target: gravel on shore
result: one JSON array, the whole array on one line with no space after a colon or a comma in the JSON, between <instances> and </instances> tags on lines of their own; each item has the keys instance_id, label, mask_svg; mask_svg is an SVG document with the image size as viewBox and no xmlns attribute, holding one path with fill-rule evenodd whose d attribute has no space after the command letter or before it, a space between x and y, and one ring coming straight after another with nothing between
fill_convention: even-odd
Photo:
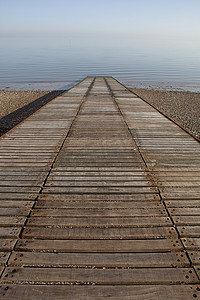
<instances>
[{"instance_id":1,"label":"gravel on shore","mask_svg":"<svg viewBox=\"0 0 200 300\"><path fill-rule=\"evenodd\" d=\"M131 88L130 90L154 106L162 112L171 118L194 135L200 139L200 93L188 92L165 91L142 89Z\"/></svg>"},{"instance_id":2,"label":"gravel on shore","mask_svg":"<svg viewBox=\"0 0 200 300\"><path fill-rule=\"evenodd\" d=\"M39 98L49 93L51 91L16 91L0 90L0 118L1 118L22 107Z\"/></svg>"}]
</instances>

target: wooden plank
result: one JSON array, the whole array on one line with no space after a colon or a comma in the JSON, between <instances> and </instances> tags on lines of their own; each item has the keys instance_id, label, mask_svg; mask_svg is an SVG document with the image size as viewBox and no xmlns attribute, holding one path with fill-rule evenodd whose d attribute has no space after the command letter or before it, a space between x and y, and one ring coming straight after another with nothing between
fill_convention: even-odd
<instances>
[{"instance_id":1,"label":"wooden plank","mask_svg":"<svg viewBox=\"0 0 200 300\"><path fill-rule=\"evenodd\" d=\"M112 209L110 208L117 209L124 208L129 209L133 208L136 209L140 209L145 207L148 208L160 208L161 210L165 207L157 201L133 201L129 202L123 201L103 201L99 200L95 202L93 201L87 202L89 201L80 201L76 200L72 201L68 200L64 201L55 200L57 201L40 200L36 202L35 208L69 208L84 209L88 208L97 209ZM0 201L0 205L1 207L1 203Z\"/></svg>"},{"instance_id":2,"label":"wooden plank","mask_svg":"<svg viewBox=\"0 0 200 300\"><path fill-rule=\"evenodd\" d=\"M94 150L84 148L76 149L66 149L66 155L87 155L101 155L99 156L106 155L123 155L121 156L126 155L124 156L131 155L138 155L136 151L135 153L136 147L134 147L128 150L126 149L119 150L121 149L109 149L97 148ZM72 129L76 127L77 125L77 123L74 123ZM79 122L80 124L81 115L79 115ZM88 126L92 126L94 122L93 122ZM99 126L95 128L99 130ZM78 130L81 130L81 127L79 127ZM86 123L85 125L87 125L88 121L88 119ZM89 130L92 128L86 128ZM117 128L121 128L122 127L117 127ZM110 128L110 124L108 127ZM77 122L77 120L75 121ZM115 129L116 131L116 127Z\"/></svg>"},{"instance_id":3,"label":"wooden plank","mask_svg":"<svg viewBox=\"0 0 200 300\"><path fill-rule=\"evenodd\" d=\"M91 208L87 209L87 208L82 209L70 208L55 208L53 209L35 209L32 214L34 216L38 216L38 217L42 216L61 217L82 217L80 216L105 217L107 216L112 217L120 217L125 216L123 217L144 216L167 216L167 214L166 210L158 208L148 208L134 209L126 208L122 209L106 208L105 209L101 208L95 209L96 208Z\"/></svg>"},{"instance_id":4,"label":"wooden plank","mask_svg":"<svg viewBox=\"0 0 200 300\"><path fill-rule=\"evenodd\" d=\"M17 173L22 173L26 175L27 173L32 174L43 174L44 172L48 172L49 168L48 166L41 167L36 166L32 166L26 165L25 167L21 167L21 166L16 168L16 166L14 166L8 167L10 166L2 167L0 165L0 173L3 175L7 174L10 175ZM22 150L20 149L19 149L20 151Z\"/></svg>"},{"instance_id":5,"label":"wooden plank","mask_svg":"<svg viewBox=\"0 0 200 300\"><path fill-rule=\"evenodd\" d=\"M200 226L179 226L177 227L181 237L200 237Z\"/></svg>"},{"instance_id":6,"label":"wooden plank","mask_svg":"<svg viewBox=\"0 0 200 300\"><path fill-rule=\"evenodd\" d=\"M76 194L85 194L83 193L90 194L99 194L97 193L104 194L111 193L115 194L119 193L126 194L132 194L137 193L135 194L149 193L153 193L157 192L157 189L153 187L110 187L104 186L106 187L45 187L44 189L44 193L50 193L71 194L69 193ZM5 190L5 191L9 192L10 191L17 191L18 189L13 188L9 187L11 188L0 188L0 192ZM21 191L21 186L20 189Z\"/></svg>"},{"instance_id":7,"label":"wooden plank","mask_svg":"<svg viewBox=\"0 0 200 300\"><path fill-rule=\"evenodd\" d=\"M17 179L20 178L22 180L26 180L45 179L47 173L42 171L43 172L32 171L30 170L29 172L28 167L26 171L25 170L23 171L18 170L18 168L14 170L7 170L7 168L5 168L4 172L0 171L0 175L4 180L5 178L5 173L6 175L6 179L11 180L17 178Z\"/></svg>"},{"instance_id":8,"label":"wooden plank","mask_svg":"<svg viewBox=\"0 0 200 300\"><path fill-rule=\"evenodd\" d=\"M17 200L18 199L14 200L5 200L1 199L0 202L0 208L20 208L25 207L23 208L28 208L30 209L33 205L33 201Z\"/></svg>"},{"instance_id":9,"label":"wooden plank","mask_svg":"<svg viewBox=\"0 0 200 300\"><path fill-rule=\"evenodd\" d=\"M66 151L65 154L66 159L67 157L73 159L88 158L88 157L92 158L96 158L100 159L109 158L115 159L116 157L119 158L123 159L127 158L129 159L133 158L138 159L139 155L134 151L128 151L130 152L124 151L111 151L105 152L107 151L103 151L99 150L91 152L87 151L88 150L72 151ZM102 130L97 128L93 129L86 128L88 129L84 130L81 130L81 128L75 129L72 128L69 133L70 137L77 134L81 133L81 135L89 134L88 138L90 138L90 133L91 134L97 134L97 130L100 135L102 135L102 133L108 132L108 128L106 131L105 128L102 132ZM120 134L122 138L122 133L124 134L125 133L124 128L120 128L116 129L116 127L114 133L117 137L119 133ZM126 131L125 137L128 138L130 137ZM79 139L82 136L78 136ZM112 136L110 137L113 137L113 133Z\"/></svg>"},{"instance_id":10,"label":"wooden plank","mask_svg":"<svg viewBox=\"0 0 200 300\"><path fill-rule=\"evenodd\" d=\"M42 185L43 181L44 180L33 180L35 181L29 180L1 180L0 183L0 187L12 186L17 187L29 187L33 186L37 187L36 186L40 187Z\"/></svg>"},{"instance_id":11,"label":"wooden plank","mask_svg":"<svg viewBox=\"0 0 200 300\"><path fill-rule=\"evenodd\" d=\"M184 196L186 195L190 195L190 198L194 197L193 196L193 194L198 194L200 191L200 187L187 187L181 186L183 187L166 187L161 189L161 191L167 194L177 193L182 194L182 198L186 197Z\"/></svg>"},{"instance_id":12,"label":"wooden plank","mask_svg":"<svg viewBox=\"0 0 200 300\"><path fill-rule=\"evenodd\" d=\"M194 250L190 251L188 251L189 256L191 260L194 265L200 265L200 251Z\"/></svg>"},{"instance_id":13,"label":"wooden plank","mask_svg":"<svg viewBox=\"0 0 200 300\"><path fill-rule=\"evenodd\" d=\"M41 188L42 187L37 187L27 186L29 187L23 186L18 186L20 187L14 186L9 186L5 187L0 187L0 194L11 193L29 193L27 194L35 193L39 193L39 192Z\"/></svg>"},{"instance_id":14,"label":"wooden plank","mask_svg":"<svg viewBox=\"0 0 200 300\"><path fill-rule=\"evenodd\" d=\"M184 247L188 250L200 250L200 238L196 237L198 238L193 237L195 238L190 238L190 237L188 238L182 238L182 243L183 241Z\"/></svg>"},{"instance_id":15,"label":"wooden plank","mask_svg":"<svg viewBox=\"0 0 200 300\"><path fill-rule=\"evenodd\" d=\"M6 192L4 193L0 193L0 198L1 202L3 200L23 200L21 199L26 200L35 200L38 194L39 193L33 193L31 192L27 194L28 193L20 193L20 190L19 192L13 193Z\"/></svg>"},{"instance_id":16,"label":"wooden plank","mask_svg":"<svg viewBox=\"0 0 200 300\"><path fill-rule=\"evenodd\" d=\"M6 251L4 252L9 251L11 251L14 247L17 241L18 240L12 239L2 239L1 237L0 242L0 251Z\"/></svg>"},{"instance_id":17,"label":"wooden plank","mask_svg":"<svg viewBox=\"0 0 200 300\"><path fill-rule=\"evenodd\" d=\"M58 268L7 268L4 273L2 277L2 283L25 283L40 284L45 282L49 284L53 283L59 284L80 283L85 284L89 282L97 284L142 284L163 284L198 283L199 281L193 269L191 268L153 268L131 269L80 269Z\"/></svg>"},{"instance_id":18,"label":"wooden plank","mask_svg":"<svg viewBox=\"0 0 200 300\"><path fill-rule=\"evenodd\" d=\"M0 226L23 226L23 225L25 221L25 217L11 216L1 216L0 219Z\"/></svg>"},{"instance_id":19,"label":"wooden plank","mask_svg":"<svg viewBox=\"0 0 200 300\"><path fill-rule=\"evenodd\" d=\"M0 274L1 276L3 269L4 271L4 266L0 266Z\"/></svg>"},{"instance_id":20,"label":"wooden plank","mask_svg":"<svg viewBox=\"0 0 200 300\"><path fill-rule=\"evenodd\" d=\"M198 275L199 278L200 276L200 267L196 266L195 265L195 269Z\"/></svg>"},{"instance_id":21,"label":"wooden plank","mask_svg":"<svg viewBox=\"0 0 200 300\"><path fill-rule=\"evenodd\" d=\"M197 216L192 215L182 216L178 215L180 216L174 216L173 219L174 223L178 226L182 225L182 226L186 225L187 226L192 226L190 225L196 226L200 226L200 219L199 215Z\"/></svg>"},{"instance_id":22,"label":"wooden plank","mask_svg":"<svg viewBox=\"0 0 200 300\"><path fill-rule=\"evenodd\" d=\"M81 182L86 181L94 181L92 182L103 181L109 183L110 181L114 183L119 181L119 182L123 181L127 182L131 181L132 182L141 182L139 183L140 185L142 181L146 182L147 178L146 176L127 176L127 174L123 174L126 176L116 176L114 173L113 176L108 175L104 175L100 176L101 175L96 175L92 173L90 176L84 175L86 176L79 176L75 174L71 175L50 175L48 179L49 184L51 180L52 181L60 181L66 181L64 182L71 181ZM0 178L1 180L1 175Z\"/></svg>"},{"instance_id":23,"label":"wooden plank","mask_svg":"<svg viewBox=\"0 0 200 300\"><path fill-rule=\"evenodd\" d=\"M185 172L180 171L182 170L176 171L169 170L157 172L153 171L152 174L159 178L160 180L164 180L165 177L169 178L176 177L180 179L178 180L185 180L185 178L190 178L192 179L196 177L196 178L200 178L199 173L198 171L191 171L189 167L188 170Z\"/></svg>"},{"instance_id":24,"label":"wooden plank","mask_svg":"<svg viewBox=\"0 0 200 300\"><path fill-rule=\"evenodd\" d=\"M179 208L170 208L168 209L171 215L174 216L174 215L179 216L185 216L189 215L190 216L200 216L200 208L198 207L193 207L195 208L191 207L187 208L189 207L184 208L186 207L183 207Z\"/></svg>"},{"instance_id":25,"label":"wooden plank","mask_svg":"<svg viewBox=\"0 0 200 300\"><path fill-rule=\"evenodd\" d=\"M181 200L183 199L188 200L193 199L193 200L197 199L195 200L200 200L200 193L196 192L190 192L189 190L187 194L187 191L179 192L181 191L177 192L175 191L172 193L165 193L161 192L162 198L165 200Z\"/></svg>"},{"instance_id":26,"label":"wooden plank","mask_svg":"<svg viewBox=\"0 0 200 300\"><path fill-rule=\"evenodd\" d=\"M199 287L195 285L147 285L111 286L101 285L103 286L77 285L31 285L15 285L1 284L0 291L0 296L4 299L14 299L14 297L17 299L31 299L35 300L40 299L47 300L62 299L63 295L66 300L76 299L83 300L88 299L93 300L106 299L108 298L112 300L137 300L145 296L145 300L169 300L167 299L185 300L194 299L199 297Z\"/></svg>"},{"instance_id":27,"label":"wooden plank","mask_svg":"<svg viewBox=\"0 0 200 300\"><path fill-rule=\"evenodd\" d=\"M159 173L159 182L163 183L168 182L199 182L200 178L200 177L197 172L192 176L188 175L188 177L186 172L185 176L182 177L182 174L178 175L180 176L161 176Z\"/></svg>"},{"instance_id":28,"label":"wooden plank","mask_svg":"<svg viewBox=\"0 0 200 300\"><path fill-rule=\"evenodd\" d=\"M79 188L86 187L132 187L145 187L154 186L153 182L147 181L125 181L127 180L122 181L116 180L118 181L106 181L103 179L100 181L89 181L91 180L85 181L78 181L75 179L76 180L66 181L59 180L51 181L47 181L47 182L45 186L48 187L58 187L62 189L62 187L81 187ZM26 184L28 185L28 183L26 180ZM2 185L4 184L3 182Z\"/></svg>"},{"instance_id":29,"label":"wooden plank","mask_svg":"<svg viewBox=\"0 0 200 300\"><path fill-rule=\"evenodd\" d=\"M7 261L10 254L11 253L5 252L0 252L0 266L1 266L5 265Z\"/></svg>"},{"instance_id":30,"label":"wooden plank","mask_svg":"<svg viewBox=\"0 0 200 300\"><path fill-rule=\"evenodd\" d=\"M166 237L173 238L177 238L176 230L172 227L165 227L143 228L54 228L26 227L23 233L23 238L37 238L42 239L40 238L53 239L89 239L87 240L94 239L133 239L153 239L168 238Z\"/></svg>"},{"instance_id":31,"label":"wooden plank","mask_svg":"<svg viewBox=\"0 0 200 300\"><path fill-rule=\"evenodd\" d=\"M28 251L45 252L49 252L84 253L91 253L95 252L102 253L132 253L141 252L145 253L152 252L173 252L182 251L183 247L180 241L176 239L172 239L136 240L55 240L37 240L23 239L18 241L16 248L17 251Z\"/></svg>"},{"instance_id":32,"label":"wooden plank","mask_svg":"<svg viewBox=\"0 0 200 300\"><path fill-rule=\"evenodd\" d=\"M14 252L11 257L9 261L9 266L16 267L23 266L30 267L34 266L39 267L84 267L92 266L97 267L139 267L145 267L149 268L160 267L189 267L190 263L185 253L131 253L122 253L118 254L114 253L107 254L91 253L87 254L81 253L54 253ZM3 254L0 253L0 264L1 262L1 255L3 258ZM191 257L194 259L195 255ZM199 262L199 257L197 259Z\"/></svg>"},{"instance_id":33,"label":"wooden plank","mask_svg":"<svg viewBox=\"0 0 200 300\"><path fill-rule=\"evenodd\" d=\"M29 212L29 209L27 208L11 208L13 207L9 208L11 207L7 208L1 208L0 206L0 216L27 216Z\"/></svg>"},{"instance_id":34,"label":"wooden plank","mask_svg":"<svg viewBox=\"0 0 200 300\"><path fill-rule=\"evenodd\" d=\"M1 182L6 179L8 181L15 181L19 179L20 177L20 181L41 181L39 180L43 181L45 178L46 172L45 175L36 175L26 174L18 172L14 173L12 171L12 175L8 175L11 174L7 172L5 178L5 173L4 171L4 175L0 175L0 182Z\"/></svg>"},{"instance_id":35,"label":"wooden plank","mask_svg":"<svg viewBox=\"0 0 200 300\"><path fill-rule=\"evenodd\" d=\"M142 201L147 200L151 201L160 200L160 198L158 194L130 194L82 194L76 193L78 194L59 194L53 193L55 194L48 194L44 193L40 195L39 194L39 199L41 199L45 201L47 201L51 200L56 201L58 200L63 201L67 200L67 201L71 200L86 201L97 201L101 200L106 201ZM1 198L1 193L0 196Z\"/></svg>"},{"instance_id":36,"label":"wooden plank","mask_svg":"<svg viewBox=\"0 0 200 300\"><path fill-rule=\"evenodd\" d=\"M87 164L87 166L94 165L104 165L104 164L108 166L111 164L119 164L119 166L127 164L129 164L129 166L136 165L136 166L141 164L141 161L136 157L137 158L133 157L128 158L128 157L115 156L113 157L109 156L101 157L97 156L92 156L88 155L87 157L79 156L81 157L69 157L63 156L65 157L60 156L58 157L57 164L59 163L60 166L64 165L68 165L75 164L76 166L79 165L81 166Z\"/></svg>"},{"instance_id":37,"label":"wooden plank","mask_svg":"<svg viewBox=\"0 0 200 300\"><path fill-rule=\"evenodd\" d=\"M173 181L169 182L166 181L162 183L158 183L158 186L161 187L174 187L172 188L176 187L181 188L181 187L186 188L184 187L192 188L190 187L198 188L200 185L200 181L193 181L187 180L189 181L183 181L177 182Z\"/></svg>"},{"instance_id":38,"label":"wooden plank","mask_svg":"<svg viewBox=\"0 0 200 300\"><path fill-rule=\"evenodd\" d=\"M186 208L189 207L193 208L196 207L200 207L200 199L192 200L193 199L187 200L183 199L181 200L175 200L165 201L165 202L168 208L169 207L173 208L180 207L178 208L182 207Z\"/></svg>"},{"instance_id":39,"label":"wooden plank","mask_svg":"<svg viewBox=\"0 0 200 300\"><path fill-rule=\"evenodd\" d=\"M118 173L124 172L128 172L132 173L139 172L144 172L145 170L145 168L137 167L127 167L129 166L123 167L85 167L78 166L74 167L70 167L66 166L65 167L55 166L54 171L59 172L109 172L107 173L116 172L120 172ZM200 171L200 167L199 169L196 171ZM123 150L124 152L124 147Z\"/></svg>"},{"instance_id":40,"label":"wooden plank","mask_svg":"<svg viewBox=\"0 0 200 300\"><path fill-rule=\"evenodd\" d=\"M23 163L30 164L34 163L39 164L37 163L43 164L43 163L45 164L50 163L52 159L50 158L47 159L43 158L31 158L30 156L26 158L24 157L14 158L13 156L9 158L0 158L0 165L4 165L5 162L5 165L8 165L12 163L14 165L19 163L25 164Z\"/></svg>"},{"instance_id":41,"label":"wooden plank","mask_svg":"<svg viewBox=\"0 0 200 300\"><path fill-rule=\"evenodd\" d=\"M113 179L114 180L118 178L124 179L124 176L126 176L127 180L131 179L131 178L135 180L142 178L146 178L148 175L148 173L144 171L139 171L139 170L134 172L128 171L120 171L120 169L115 171L97 171L99 170L93 171L60 171L56 171L53 169L49 177L49 181L50 179L63 178L69 178L70 180L74 178L74 175L77 179L86 178L87 178L95 180L103 177L104 179L109 178Z\"/></svg>"},{"instance_id":42,"label":"wooden plank","mask_svg":"<svg viewBox=\"0 0 200 300\"><path fill-rule=\"evenodd\" d=\"M118 162L116 159L116 162L103 161L103 162L87 162L82 161L81 163L77 164L76 162L72 163L73 162L67 163L69 162L63 162L57 161L56 165L62 166L66 166L67 165L70 167L77 167L78 164L81 167L96 167L94 168L103 167L118 167L116 168L125 167L123 168L130 167L140 167L140 164L142 167L142 161L141 163L128 161L126 162ZM2 166L6 164L0 162L0 167L2 164ZM42 163L37 163L37 165L42 165ZM19 163L22 165L23 165L23 163ZM32 164L30 161L30 165Z\"/></svg>"},{"instance_id":43,"label":"wooden plank","mask_svg":"<svg viewBox=\"0 0 200 300\"><path fill-rule=\"evenodd\" d=\"M25 162L19 162L15 161L11 162L0 162L0 167L14 167L12 166L19 167L27 167L25 166L29 165L29 167L40 167L38 168L48 166L50 167L50 162L47 163L47 162L40 163L36 162L29 162L28 160Z\"/></svg>"},{"instance_id":44,"label":"wooden plank","mask_svg":"<svg viewBox=\"0 0 200 300\"><path fill-rule=\"evenodd\" d=\"M8 239L13 238L18 238L19 234L21 230L21 228L15 227L0 227L0 239L5 238L7 239L8 237Z\"/></svg>"},{"instance_id":45,"label":"wooden plank","mask_svg":"<svg viewBox=\"0 0 200 300\"><path fill-rule=\"evenodd\" d=\"M93 227L97 228L124 227L161 227L168 226L166 227L172 226L172 222L171 222L170 218L164 217L135 217L131 218L123 217L114 217L116 218L105 217L101 218L101 217L72 217L63 218L59 217L47 217L37 218L31 217L28 222L28 226L46 226L63 227Z\"/></svg>"},{"instance_id":46,"label":"wooden plank","mask_svg":"<svg viewBox=\"0 0 200 300\"><path fill-rule=\"evenodd\" d=\"M140 164L141 162L137 156L128 156L116 155L116 154L112 156L110 155L106 155L102 156L98 155L88 155L82 156L84 155L77 156L79 155L74 156L70 155L70 156L65 155L65 156L60 155L58 158L57 162L62 163L64 162L67 165L71 163L75 163L78 165L84 163L102 163L106 162L115 163L130 163L130 167L133 164ZM90 137L91 133L89 133L89 137L88 138ZM116 134L118 135L119 133L117 132ZM1 160L1 156L0 158Z\"/></svg>"}]
</instances>

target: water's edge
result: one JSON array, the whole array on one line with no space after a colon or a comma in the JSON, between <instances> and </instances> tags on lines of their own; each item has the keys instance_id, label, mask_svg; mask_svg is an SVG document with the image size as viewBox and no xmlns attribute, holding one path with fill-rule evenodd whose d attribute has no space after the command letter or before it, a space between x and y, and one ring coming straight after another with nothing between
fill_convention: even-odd
<instances>
[{"instance_id":1,"label":"water's edge","mask_svg":"<svg viewBox=\"0 0 200 300\"><path fill-rule=\"evenodd\" d=\"M0 90L4 90L20 91L20 90L24 91L39 90L43 91L56 90L67 90L76 84L84 78L80 78L80 80L72 81L57 81L47 82L43 81L33 82L9 82L11 83L5 82L0 82ZM140 81L121 81L121 83L122 83L129 88L146 89L151 89L163 91L167 91L200 92L200 87L199 83L177 82L162 82Z\"/></svg>"}]
</instances>

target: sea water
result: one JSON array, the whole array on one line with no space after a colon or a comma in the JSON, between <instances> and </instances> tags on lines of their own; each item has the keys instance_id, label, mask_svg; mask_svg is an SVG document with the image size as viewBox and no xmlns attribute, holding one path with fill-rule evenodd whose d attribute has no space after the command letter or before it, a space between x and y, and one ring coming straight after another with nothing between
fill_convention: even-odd
<instances>
[{"instance_id":1,"label":"sea water","mask_svg":"<svg viewBox=\"0 0 200 300\"><path fill-rule=\"evenodd\" d=\"M66 89L87 76L112 76L130 87L196 91L200 93L200 41L191 40L163 38L164 39L154 39L146 37L125 36L66 36L55 37L51 36L35 37L26 36L16 37L0 37L0 89L22 89L26 90L39 89L47 90L58 89Z\"/></svg>"}]
</instances>

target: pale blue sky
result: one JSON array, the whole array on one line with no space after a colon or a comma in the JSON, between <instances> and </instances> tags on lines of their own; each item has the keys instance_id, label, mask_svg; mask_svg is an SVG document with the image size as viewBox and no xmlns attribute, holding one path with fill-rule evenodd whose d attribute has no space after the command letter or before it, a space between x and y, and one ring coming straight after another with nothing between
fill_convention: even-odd
<instances>
[{"instance_id":1,"label":"pale blue sky","mask_svg":"<svg viewBox=\"0 0 200 300\"><path fill-rule=\"evenodd\" d=\"M9 35L47 35L95 35L109 34L113 35L124 34L132 37L137 36L145 36L162 38L169 37L178 37L190 39L200 39L200 0L0 0L0 8L1 12L0 25L0 34L4 36Z\"/></svg>"}]
</instances>

